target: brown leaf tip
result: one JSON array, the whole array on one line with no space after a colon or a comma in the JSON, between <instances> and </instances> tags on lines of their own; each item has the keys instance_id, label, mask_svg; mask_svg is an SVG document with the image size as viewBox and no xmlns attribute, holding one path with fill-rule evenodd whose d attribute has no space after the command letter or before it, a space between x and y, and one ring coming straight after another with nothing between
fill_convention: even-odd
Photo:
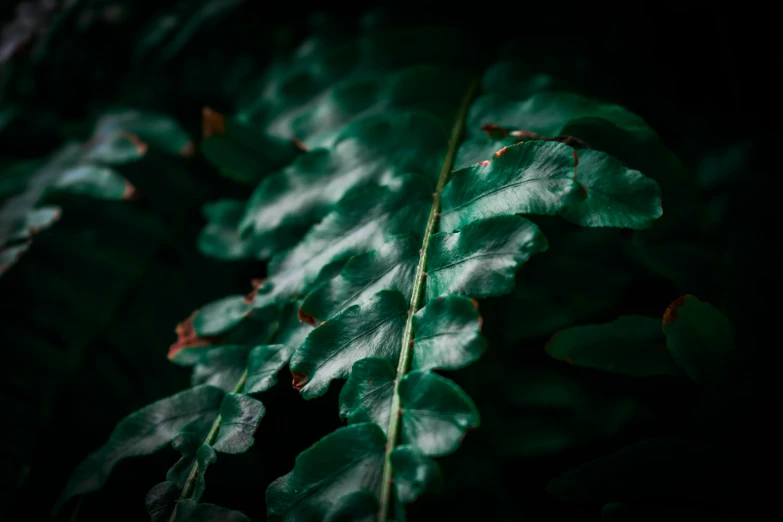
<instances>
[{"instance_id":1,"label":"brown leaf tip","mask_svg":"<svg viewBox=\"0 0 783 522\"><path fill-rule=\"evenodd\" d=\"M663 315L662 326L673 323L678 319L678 309L685 304L686 298L693 297L691 294L687 294L678 298L669 305Z\"/></svg>"},{"instance_id":2,"label":"brown leaf tip","mask_svg":"<svg viewBox=\"0 0 783 522\"><path fill-rule=\"evenodd\" d=\"M148 149L148 145L140 139L137 135L125 132L121 132L122 136L131 141L136 148L138 156L142 156L145 155Z\"/></svg>"},{"instance_id":3,"label":"brown leaf tip","mask_svg":"<svg viewBox=\"0 0 783 522\"><path fill-rule=\"evenodd\" d=\"M2 274L8 270L14 264L19 261L29 248L33 241L28 239L25 243L23 247L16 253L10 261L4 264L0 265L0 274ZM0 254L7 249L0 248Z\"/></svg>"},{"instance_id":4,"label":"brown leaf tip","mask_svg":"<svg viewBox=\"0 0 783 522\"><path fill-rule=\"evenodd\" d=\"M171 361L182 349L194 347L210 345L219 340L220 336L205 337L201 337L196 333L194 325L194 319L199 312L195 311L187 319L181 322L176 326L175 331L178 337L177 341L169 347L168 357Z\"/></svg>"},{"instance_id":5,"label":"brown leaf tip","mask_svg":"<svg viewBox=\"0 0 783 522\"><path fill-rule=\"evenodd\" d=\"M311 325L315 327L318 323L317 319L313 316L307 313L300 307L297 312L297 316L301 324L302 323L306 323Z\"/></svg>"},{"instance_id":6,"label":"brown leaf tip","mask_svg":"<svg viewBox=\"0 0 783 522\"><path fill-rule=\"evenodd\" d=\"M509 133L506 129L496 124L483 124L480 129L486 132L488 137L494 139L499 139L507 137Z\"/></svg>"},{"instance_id":7,"label":"brown leaf tip","mask_svg":"<svg viewBox=\"0 0 783 522\"><path fill-rule=\"evenodd\" d=\"M494 157L501 157L509 148L509 146L506 146L501 149L497 151L494 153Z\"/></svg>"},{"instance_id":8,"label":"brown leaf tip","mask_svg":"<svg viewBox=\"0 0 783 522\"><path fill-rule=\"evenodd\" d=\"M204 139L213 136L226 134L225 117L223 114L214 111L208 107L204 107L202 111L203 118L202 121L202 135Z\"/></svg>"},{"instance_id":9,"label":"brown leaf tip","mask_svg":"<svg viewBox=\"0 0 783 522\"><path fill-rule=\"evenodd\" d=\"M138 198L138 192L136 189L129 181L125 180L124 183L124 189L122 197L125 200L133 200Z\"/></svg>"},{"instance_id":10,"label":"brown leaf tip","mask_svg":"<svg viewBox=\"0 0 783 522\"><path fill-rule=\"evenodd\" d=\"M260 288L262 287L266 280L258 278L255 278L251 280L252 291L244 297L243 302L247 305L252 305Z\"/></svg>"},{"instance_id":11,"label":"brown leaf tip","mask_svg":"<svg viewBox=\"0 0 783 522\"><path fill-rule=\"evenodd\" d=\"M299 373L292 372L292 387L298 391L299 391L306 385L307 381L307 375Z\"/></svg>"},{"instance_id":12,"label":"brown leaf tip","mask_svg":"<svg viewBox=\"0 0 783 522\"><path fill-rule=\"evenodd\" d=\"M179 154L184 157L192 157L195 153L195 145L192 140L188 140L179 150Z\"/></svg>"},{"instance_id":13,"label":"brown leaf tip","mask_svg":"<svg viewBox=\"0 0 783 522\"><path fill-rule=\"evenodd\" d=\"M309 149L305 143L297 138L293 137L295 138L291 138L291 140L296 147L300 150L306 153Z\"/></svg>"},{"instance_id":14,"label":"brown leaf tip","mask_svg":"<svg viewBox=\"0 0 783 522\"><path fill-rule=\"evenodd\" d=\"M556 332L547 342L545 345L545 350L548 354L549 352L549 348L550 346L556 339L559 336L560 332Z\"/></svg>"}]
</instances>

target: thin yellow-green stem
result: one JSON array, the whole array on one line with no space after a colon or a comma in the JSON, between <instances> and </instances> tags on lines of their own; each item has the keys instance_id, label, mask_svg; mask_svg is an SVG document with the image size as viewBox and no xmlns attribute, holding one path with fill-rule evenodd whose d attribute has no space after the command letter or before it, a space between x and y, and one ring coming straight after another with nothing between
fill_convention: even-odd
<instances>
[{"instance_id":1,"label":"thin yellow-green stem","mask_svg":"<svg viewBox=\"0 0 783 522\"><path fill-rule=\"evenodd\" d=\"M178 502L191 496L195 487L199 471L198 462L195 462L192 467L187 480L179 498ZM209 431L203 443L207 445L213 445L217 437L221 425L222 417L218 414ZM248 368L246 367L242 375L233 389L231 393L241 393L245 385L248 374ZM266 342L270 344L276 335L277 335L280 325L278 321L268 336ZM168 522L176 522L176 505Z\"/></svg>"},{"instance_id":2,"label":"thin yellow-green stem","mask_svg":"<svg viewBox=\"0 0 783 522\"><path fill-rule=\"evenodd\" d=\"M412 295L405 326L392 399L390 420L388 428L381 488L380 507L378 515L379 522L385 522L388 516L392 497L392 475L391 454L396 444L400 427L400 412L399 385L408 368L413 347L413 317L419 307L425 286L427 263L427 251L430 239L435 231L440 209L440 195L452 170L469 106L477 89L478 79L474 79L470 84L463 99L449 139L447 151L437 183L425 231L418 265L416 270Z\"/></svg>"},{"instance_id":3,"label":"thin yellow-green stem","mask_svg":"<svg viewBox=\"0 0 783 522\"><path fill-rule=\"evenodd\" d=\"M199 467L196 461L192 467L187 480L179 498L178 502L185 499L190 498L194 490L198 475ZM220 427L222 419L221 415L218 415L214 422L203 443L207 445L213 445L217 437ZM231 393L240 393L246 382L248 372L247 367ZM168 522L174 522L176 519L176 508L175 508Z\"/></svg>"}]
</instances>

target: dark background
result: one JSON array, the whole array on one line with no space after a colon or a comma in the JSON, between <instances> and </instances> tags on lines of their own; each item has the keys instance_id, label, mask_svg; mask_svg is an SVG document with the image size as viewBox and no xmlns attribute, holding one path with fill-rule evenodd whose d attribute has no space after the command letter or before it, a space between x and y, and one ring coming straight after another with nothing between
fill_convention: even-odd
<instances>
[{"instance_id":1,"label":"dark background","mask_svg":"<svg viewBox=\"0 0 783 522\"><path fill-rule=\"evenodd\" d=\"M152 179L130 166L125 174L149 196L124 209L114 204L74 201L61 224L40 235L40 246L0 280L3 337L18 346L22 330L69 352L70 366L9 354L0 383L5 413L4 520L44 520L72 468L105 440L116 422L133 410L188 386L189 372L166 361L167 344L174 341L173 326L206 301L248 291L250 278L263 275L264 265L247 262L226 264L201 257L194 242L203 222L199 205L225 195L244 196L248 190L220 177L213 168L200 161L187 184L161 174ZM471 28L489 50L511 40L525 53L552 52L566 63L575 56L587 61L586 93L612 100L641 115L691 168L697 170L703 158L722 155L731 146L748 142L748 153L729 181L704 192L708 198L727 200L718 246L733 256L733 270L720 295L729 305L741 349L764 361L772 349L765 339L776 318L778 163L772 155L781 144L766 126L777 127L779 98L773 82L782 61L775 51L773 16L748 3L727 8L715 3L686 9L640 2L607 8L587 3L482 3L473 6L455 3L441 8L396 3L392 9L402 19L432 19ZM246 2L217 23L204 25L176 57L160 61L161 46L151 49L149 59L138 66L131 61L146 23L169 9L188 10L198 2L113 2L126 8L122 23L97 22L77 30L77 24L63 28L49 58L27 70L25 46L3 66L4 104L19 103L25 114L0 130L0 155L5 158L35 158L52 150L99 109L119 99L172 114L198 137L202 106L231 112L238 87L267 63L273 43L299 41L310 33L313 13L324 12L348 26L361 12L357 5L337 8L305 2ZM480 428L455 455L440 460L447 481L444 494L423 499L410 510L410 520L600 520L600 505L564 503L546 493L546 482L573 466L651 434L689 434L691 410L700 398L692 386L665 381L636 381L570 368L573 378L606 395L620 388L654 411L654 421L626 427L613 436L541 459L497 457L492 436ZM253 448L243 455L222 455L207 474L206 501L242 511L256 521L265 519L264 492L269 482L291 470L296 454L339 426L336 386L319 401L303 402L285 382L263 396L267 411ZM173 463L177 455L168 448L155 455L120 462L102 490L68 506L58 519L69 520L78 503L77 520L145 520L144 496ZM715 517L731 519L760 508L768 498L754 481L739 481L718 487L703 476L693 483L695 494ZM742 402L743 417L727 420L726 431L743 431L742 445L717 458L718 468L731 469L739 462L764 461L767 415L759 399L764 393ZM57 235L93 224L96 214L108 216L96 236L102 249L136 267L126 272L84 264L80 257L64 255L78 246L58 244ZM626 312L660 314L679 292L671 283L652 278L631 289L605 320ZM539 351L519 357L521 366L561 368ZM241 55L252 67L229 86L229 71ZM483 377L498 387L517 376L511 373ZM8 1L0 6L0 19L11 22L15 5ZM93 2L96 21L109 2ZM763 382L770 365L758 364L758 379ZM64 286L66 294L55 296L52 289ZM688 504L681 497L664 504ZM131 225L147 219L147 228ZM89 310L103 310L97 318Z\"/></svg>"}]
</instances>

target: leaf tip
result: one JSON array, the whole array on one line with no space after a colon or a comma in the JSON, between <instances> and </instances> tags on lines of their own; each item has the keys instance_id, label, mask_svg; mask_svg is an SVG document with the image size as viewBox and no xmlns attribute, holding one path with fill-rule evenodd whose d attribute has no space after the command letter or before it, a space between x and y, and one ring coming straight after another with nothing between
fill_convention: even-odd
<instances>
[{"instance_id":1,"label":"leaf tip","mask_svg":"<svg viewBox=\"0 0 783 522\"><path fill-rule=\"evenodd\" d=\"M204 139L214 136L222 135L226 133L225 116L205 106L202 110L203 119L202 120L202 135Z\"/></svg>"},{"instance_id":2,"label":"leaf tip","mask_svg":"<svg viewBox=\"0 0 783 522\"><path fill-rule=\"evenodd\" d=\"M173 360L180 351L185 348L195 347L209 345L218 340L219 336L209 337L201 337L195 332L194 320L199 311L195 311L188 318L181 322L176 326L175 331L178 337L177 341L171 345L167 356L169 360Z\"/></svg>"},{"instance_id":3,"label":"leaf tip","mask_svg":"<svg viewBox=\"0 0 783 522\"><path fill-rule=\"evenodd\" d=\"M480 129L485 132L489 138L495 139L499 139L507 137L509 133L506 129L496 124L489 123L481 126Z\"/></svg>"},{"instance_id":4,"label":"leaf tip","mask_svg":"<svg viewBox=\"0 0 783 522\"><path fill-rule=\"evenodd\" d=\"M301 324L302 323L306 323L311 325L315 327L318 323L317 319L303 310L300 306L297 312L297 316Z\"/></svg>"},{"instance_id":5,"label":"leaf tip","mask_svg":"<svg viewBox=\"0 0 783 522\"><path fill-rule=\"evenodd\" d=\"M300 151L307 152L309 149L305 143L297 138L293 137L295 138L290 138L293 143Z\"/></svg>"},{"instance_id":6,"label":"leaf tip","mask_svg":"<svg viewBox=\"0 0 783 522\"><path fill-rule=\"evenodd\" d=\"M304 386L306 385L307 381L307 375L302 373L292 372L292 387L298 391L301 391Z\"/></svg>"},{"instance_id":7,"label":"leaf tip","mask_svg":"<svg viewBox=\"0 0 783 522\"><path fill-rule=\"evenodd\" d=\"M134 200L138 198L138 192L136 188L127 180L123 180L124 182L124 188L123 192L122 199L127 200Z\"/></svg>"},{"instance_id":8,"label":"leaf tip","mask_svg":"<svg viewBox=\"0 0 783 522\"><path fill-rule=\"evenodd\" d=\"M243 299L243 303L249 306L253 304L259 290L265 283L266 279L258 278L253 278L251 282L252 289L250 293L246 295Z\"/></svg>"},{"instance_id":9,"label":"leaf tip","mask_svg":"<svg viewBox=\"0 0 783 522\"><path fill-rule=\"evenodd\" d=\"M678 309L682 307L688 297L694 297L690 294L686 294L686 295L679 297L668 306L663 315L662 326L676 322L678 318Z\"/></svg>"},{"instance_id":10,"label":"leaf tip","mask_svg":"<svg viewBox=\"0 0 783 522\"><path fill-rule=\"evenodd\" d=\"M195 153L195 145L192 140L188 140L179 150L179 155L185 157L192 157Z\"/></svg>"}]
</instances>

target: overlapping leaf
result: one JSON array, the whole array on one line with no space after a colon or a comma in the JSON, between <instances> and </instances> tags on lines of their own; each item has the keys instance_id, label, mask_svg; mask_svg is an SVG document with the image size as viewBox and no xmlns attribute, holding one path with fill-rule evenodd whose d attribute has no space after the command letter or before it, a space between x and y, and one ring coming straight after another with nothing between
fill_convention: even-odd
<instances>
[{"instance_id":1,"label":"overlapping leaf","mask_svg":"<svg viewBox=\"0 0 783 522\"><path fill-rule=\"evenodd\" d=\"M447 367L461 367L477 356L456 347L471 344L476 335L468 329L450 331L449 325L461 322L455 318L436 320L437 313L426 314L437 298L454 293L477 297L509 293L516 270L533 254L546 249L546 240L538 227L515 214L559 214L586 226L625 226L645 229L660 215L659 193L656 183L626 168L602 152L590 151L584 164L579 164L577 150L569 145L536 139L507 148L483 164L456 171L441 194L436 194L423 240L426 251L420 251L412 284L394 280L399 275L411 276L412 265L403 252L404 241L396 238L385 251L393 255L385 264L375 252L351 259L339 276L325 282L306 298L299 316L318 325L294 354L290 365L295 384L307 398L323 394L332 379L349 378L341 396L341 414L357 426L376 423L397 443L397 438L424 454L442 455L455 450L468 428L478 426L478 416L470 399L452 382L428 371L406 372L418 349L418 331L423 331L424 342L440 335L454 338L455 349L441 348ZM269 495L294 495L287 481L270 485ZM302 503L324 504L302 488L296 494ZM415 327L408 309L418 310L423 293L425 305ZM381 511L387 516L390 498L381 487ZM312 473L298 463L291 475L299 477ZM370 296L365 288L381 289L375 283L382 280L388 287ZM426 280L419 260L427 252ZM453 139L446 163L453 161L455 149ZM438 354L433 354L432 368L439 366ZM412 298L402 294L412 287ZM394 465L387 459L386 472ZM426 362L429 353L418 357ZM449 315L447 306L439 311Z\"/></svg>"},{"instance_id":2,"label":"overlapping leaf","mask_svg":"<svg viewBox=\"0 0 783 522\"><path fill-rule=\"evenodd\" d=\"M711 305L700 301L692 295L686 295L676 300L667 308L662 319L640 316L625 316L607 324L575 327L558 333L547 343L547 352L553 357L575 365L637 376L662 375L687 376L699 383L717 378L729 362L734 350L734 331L727 318Z\"/></svg>"},{"instance_id":3,"label":"overlapping leaf","mask_svg":"<svg viewBox=\"0 0 783 522\"><path fill-rule=\"evenodd\" d=\"M135 111L106 113L97 123L91 140L83 144L68 143L41 166L35 166L24 163L9 171L0 195L3 199L0 214L0 252L3 257L0 274L9 268L24 251L18 243L30 240L32 235L52 225L60 216L59 207L49 205L41 206L47 198L58 193L82 194L101 199L114 200L131 199L135 194L135 188L111 166L138 160L146 153L149 144L164 151L178 153L191 141L175 121L167 117ZM32 175L28 169L35 169Z\"/></svg>"},{"instance_id":4,"label":"overlapping leaf","mask_svg":"<svg viewBox=\"0 0 783 522\"><path fill-rule=\"evenodd\" d=\"M237 167L224 162L253 125L269 136L291 141L308 150L261 181L241 215L239 202L223 202L208 209L210 225L200 240L205 251L223 258L243 257L270 258L267 280L257 285L251 296L232 296L203 307L183 329L171 357L194 365L194 383L211 383L225 391L238 376L237 392L256 374L265 387L290 350L294 383L306 398L322 395L334 379L349 379L341 397L341 412L350 423L300 455L292 472L272 483L267 493L269 519L335 520L366 517L377 505L383 518L437 484L437 464L428 458L454 452L469 429L479 426L479 415L471 400L456 384L433 371L458 369L478 359L485 349L474 299L510 293L517 270L534 254L547 250L548 242L537 225L521 215L560 216L582 226L646 229L661 215L659 185L600 150L592 150L579 139L558 136L572 122L586 118L601 118L629 132L655 137L642 120L624 110L568 93L546 92L533 78L527 93L538 93L523 101L506 99L496 67L486 76L483 95L471 105L475 84L447 64L470 65L469 44L447 31L439 38L429 29L383 33L321 53L302 51L290 67L274 67L258 98L246 105L206 150L221 143L224 168L248 179L270 165L257 154ZM299 330L283 328L274 340L232 343L229 337L260 312L278 314L277 323L302 320ZM234 438L215 423L204 443L215 447ZM231 395L236 403L228 405L228 417L245 402L246 395ZM236 434L244 441L253 423L238 422ZM259 369L254 371L252 351L265 348ZM467 128L466 152L459 152L462 129ZM268 342L287 346L271 357ZM426 34L432 45L422 46L416 36ZM194 474L210 461L202 450L202 465L192 468Z\"/></svg>"},{"instance_id":5,"label":"overlapping leaf","mask_svg":"<svg viewBox=\"0 0 783 522\"><path fill-rule=\"evenodd\" d=\"M223 418L221 436L214 445L215 450L231 453L242 451L253 443L252 435L265 411L259 401L246 396L227 394L222 390L208 385L201 385L156 402L132 414L119 423L106 444L90 456L74 471L57 504L58 508L71 497L99 489L103 484L117 462L128 457L153 453L183 434L192 439L204 439L218 415ZM176 448L182 450L183 443L178 443ZM206 455L205 461L212 460Z\"/></svg>"},{"instance_id":6,"label":"overlapping leaf","mask_svg":"<svg viewBox=\"0 0 783 522\"><path fill-rule=\"evenodd\" d=\"M201 240L206 254L224 258L249 257L265 258L296 242L297 237L325 214L325 209L343 196L346 182L355 188L360 180L369 183L386 174L380 169L420 172L431 172L420 153L438 154L433 145L411 146L416 137L437 139L441 132L433 125L449 126L455 115L467 78L463 68L449 65L470 63L476 52L455 30L440 28L372 32L357 42L348 43L315 55L305 51L310 43L303 44L301 57L290 65L273 68L260 87L255 89L237 115L237 125L251 122L271 137L264 138L263 143L276 139L294 140L305 148L327 148L282 170L260 184L248 203L236 235L230 236L232 248L209 247L220 227L214 225L206 228ZM419 120L409 121L371 118L409 110L433 116L441 124ZM265 162L256 160L254 170L258 174L280 164L272 158ZM226 223L228 218L224 213L211 210L210 224ZM382 165L374 165L373 159L390 150L397 150L398 158L388 156ZM270 146L262 147L259 139L253 148L257 158L269 154ZM434 44L423 48L412 43L425 34ZM219 168L232 169L229 160L212 155ZM325 186L321 182L325 173L330 173L336 182ZM204 143L208 153L214 148L215 137ZM226 134L221 140L240 146L241 139L229 140Z\"/></svg>"}]
</instances>

